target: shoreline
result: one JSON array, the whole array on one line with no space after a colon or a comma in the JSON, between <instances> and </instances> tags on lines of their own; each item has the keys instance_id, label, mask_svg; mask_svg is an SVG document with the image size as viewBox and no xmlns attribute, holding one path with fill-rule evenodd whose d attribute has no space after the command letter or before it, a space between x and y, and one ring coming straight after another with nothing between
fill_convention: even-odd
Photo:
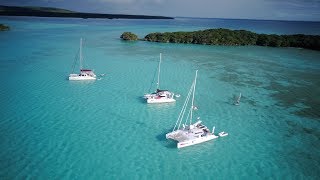
<instances>
[{"instance_id":1,"label":"shoreline","mask_svg":"<svg viewBox=\"0 0 320 180\"><path fill-rule=\"evenodd\" d=\"M162 32L164 33L156 32L147 34L144 38L140 39L134 34L130 32L125 32L119 37L124 40L133 41L137 40L161 43L171 43L192 44L213 45L236 46L256 45L257 46L282 47L294 47L299 48L310 49L320 51L320 35L313 35L297 34L287 35L265 34L256 33L251 31L243 30L235 30L220 28L215 29L209 29L194 31L192 31Z\"/></svg>"}]
</instances>

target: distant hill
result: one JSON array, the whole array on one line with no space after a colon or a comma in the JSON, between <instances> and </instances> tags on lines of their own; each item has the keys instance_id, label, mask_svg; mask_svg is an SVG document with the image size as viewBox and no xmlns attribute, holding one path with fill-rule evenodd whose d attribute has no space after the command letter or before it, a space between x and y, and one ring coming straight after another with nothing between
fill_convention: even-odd
<instances>
[{"instance_id":1,"label":"distant hill","mask_svg":"<svg viewBox=\"0 0 320 180\"><path fill-rule=\"evenodd\" d=\"M25 16L46 17L62 17L83 18L94 18L121 19L173 19L172 17L158 16L137 15L115 14L110 14L88 13L84 13L72 11L64 9L48 7L32 7L24 6L26 7L20 6L0 6L0 16Z\"/></svg>"}]
</instances>

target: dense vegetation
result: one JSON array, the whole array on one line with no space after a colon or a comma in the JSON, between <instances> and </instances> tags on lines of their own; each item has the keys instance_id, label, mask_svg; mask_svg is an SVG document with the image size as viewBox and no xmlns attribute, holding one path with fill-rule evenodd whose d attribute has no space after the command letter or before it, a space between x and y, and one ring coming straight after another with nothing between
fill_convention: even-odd
<instances>
[{"instance_id":1,"label":"dense vegetation","mask_svg":"<svg viewBox=\"0 0 320 180\"><path fill-rule=\"evenodd\" d=\"M10 30L9 26L3 25L5 24L0 24L0 31L5 31Z\"/></svg>"},{"instance_id":2,"label":"dense vegetation","mask_svg":"<svg viewBox=\"0 0 320 180\"><path fill-rule=\"evenodd\" d=\"M257 45L261 46L282 47L298 47L317 50L320 50L320 35L305 35L301 34L291 35L277 35L273 34L269 35L265 34L259 34L244 30L235 30L223 29L212 29L190 32L178 32L152 33L145 36L144 40L148 41L157 42L183 43L201 44L214 45L235 45L233 46L242 45Z\"/></svg>"},{"instance_id":3,"label":"dense vegetation","mask_svg":"<svg viewBox=\"0 0 320 180\"><path fill-rule=\"evenodd\" d=\"M66 17L87 18L106 18L111 19L115 18L136 19L174 19L170 17L158 16L137 15L115 14L108 14L88 13L84 13L72 11L64 9L57 8L43 7L33 7L13 6L0 6L0 16L26 16L47 17Z\"/></svg>"},{"instance_id":4,"label":"dense vegetation","mask_svg":"<svg viewBox=\"0 0 320 180\"><path fill-rule=\"evenodd\" d=\"M128 40L133 41L138 40L138 36L130 32L125 32L119 37L124 40Z\"/></svg>"}]
</instances>

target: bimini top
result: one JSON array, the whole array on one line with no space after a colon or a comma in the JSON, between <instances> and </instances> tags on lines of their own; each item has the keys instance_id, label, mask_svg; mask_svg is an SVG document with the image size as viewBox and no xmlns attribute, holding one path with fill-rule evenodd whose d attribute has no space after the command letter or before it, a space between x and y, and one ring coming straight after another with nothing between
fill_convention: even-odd
<instances>
[{"instance_id":1,"label":"bimini top","mask_svg":"<svg viewBox=\"0 0 320 180\"><path fill-rule=\"evenodd\" d=\"M160 92L165 92L169 90L163 90L157 89L157 93Z\"/></svg>"},{"instance_id":2,"label":"bimini top","mask_svg":"<svg viewBox=\"0 0 320 180\"><path fill-rule=\"evenodd\" d=\"M80 70L85 72L88 71L89 72L93 70L86 69L82 69Z\"/></svg>"}]
</instances>

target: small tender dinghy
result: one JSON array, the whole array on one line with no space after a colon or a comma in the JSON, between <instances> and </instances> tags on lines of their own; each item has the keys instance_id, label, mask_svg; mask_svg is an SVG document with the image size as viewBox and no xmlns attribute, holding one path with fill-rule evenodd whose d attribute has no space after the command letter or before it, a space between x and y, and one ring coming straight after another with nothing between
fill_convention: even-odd
<instances>
[{"instance_id":1,"label":"small tender dinghy","mask_svg":"<svg viewBox=\"0 0 320 180\"><path fill-rule=\"evenodd\" d=\"M240 105L241 93L240 93L237 99L234 103L234 105L238 105L236 106Z\"/></svg>"},{"instance_id":2,"label":"small tender dinghy","mask_svg":"<svg viewBox=\"0 0 320 180\"><path fill-rule=\"evenodd\" d=\"M221 138L222 137L227 136L229 134L223 131L218 134Z\"/></svg>"}]
</instances>

